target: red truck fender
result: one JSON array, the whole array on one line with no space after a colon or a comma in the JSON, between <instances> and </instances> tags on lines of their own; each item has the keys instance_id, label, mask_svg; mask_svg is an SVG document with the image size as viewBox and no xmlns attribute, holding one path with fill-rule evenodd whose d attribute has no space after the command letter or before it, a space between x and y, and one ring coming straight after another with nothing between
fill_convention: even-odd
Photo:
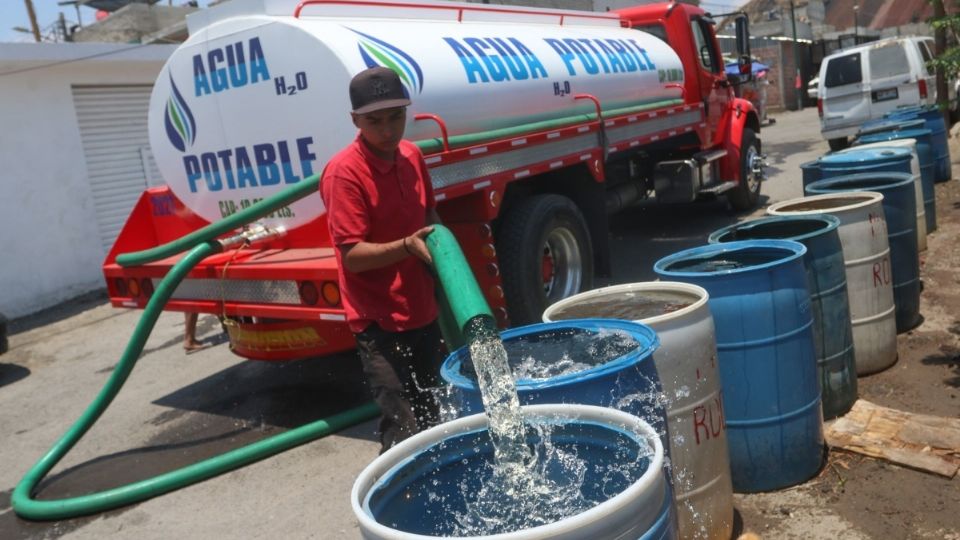
<instances>
[{"instance_id":1,"label":"red truck fender","mask_svg":"<svg viewBox=\"0 0 960 540\"><path fill-rule=\"evenodd\" d=\"M759 115L749 100L738 98L734 98L731 103L728 119L725 123L727 133L724 137L724 147L728 151L729 161L736 172L735 176L739 179L739 170L736 164L739 164L740 150L744 129L748 128L752 130L754 134L759 135L760 129Z\"/></svg>"}]
</instances>

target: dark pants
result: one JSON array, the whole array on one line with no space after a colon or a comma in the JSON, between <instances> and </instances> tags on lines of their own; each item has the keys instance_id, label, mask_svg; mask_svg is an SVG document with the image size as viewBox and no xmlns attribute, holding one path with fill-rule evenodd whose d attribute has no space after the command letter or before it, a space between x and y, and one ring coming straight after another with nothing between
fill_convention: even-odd
<instances>
[{"instance_id":1,"label":"dark pants","mask_svg":"<svg viewBox=\"0 0 960 540\"><path fill-rule=\"evenodd\" d=\"M445 355L438 324L434 322L422 328L401 332L387 332L374 323L355 336L365 376L382 414L379 427L382 453L394 445L421 430L435 425L439 418L439 409L435 395L428 390L439 385L439 369Z\"/></svg>"}]
</instances>

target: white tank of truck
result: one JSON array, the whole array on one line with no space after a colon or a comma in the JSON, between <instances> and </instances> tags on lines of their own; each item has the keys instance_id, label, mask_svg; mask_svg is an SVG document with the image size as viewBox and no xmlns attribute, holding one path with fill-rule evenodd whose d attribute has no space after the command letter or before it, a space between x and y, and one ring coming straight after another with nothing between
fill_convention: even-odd
<instances>
[{"instance_id":1,"label":"white tank of truck","mask_svg":"<svg viewBox=\"0 0 960 540\"><path fill-rule=\"evenodd\" d=\"M399 73L411 98L406 137L414 141L441 137L436 121L414 121L415 115L427 112L443 120L451 137L595 112L593 101L574 98L581 93L596 97L604 111L681 99L682 64L671 47L650 34L621 27L616 15L433 1L411 3L352 1L236 0L189 17L190 38L169 57L152 92L149 115L150 143L160 171L177 198L210 223L319 171L330 157L357 136L349 114L348 82L356 73L373 66L387 66ZM307 197L267 221L293 228L320 217L324 210L319 197Z\"/></svg>"}]
</instances>

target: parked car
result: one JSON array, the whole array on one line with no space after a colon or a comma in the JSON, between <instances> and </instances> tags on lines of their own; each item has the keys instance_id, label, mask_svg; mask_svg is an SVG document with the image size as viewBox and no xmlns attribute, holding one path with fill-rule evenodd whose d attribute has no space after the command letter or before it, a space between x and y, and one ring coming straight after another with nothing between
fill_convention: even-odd
<instances>
[{"instance_id":1,"label":"parked car","mask_svg":"<svg viewBox=\"0 0 960 540\"><path fill-rule=\"evenodd\" d=\"M843 50L828 56L821 64L817 92L822 134L834 151L848 146L848 137L855 135L863 122L879 117L900 106L936 103L936 84L934 75L925 65L932 57L932 39L923 37L894 37Z\"/></svg>"},{"instance_id":2,"label":"parked car","mask_svg":"<svg viewBox=\"0 0 960 540\"><path fill-rule=\"evenodd\" d=\"M807 97L815 101L818 97L819 76L815 76L809 81L807 85Z\"/></svg>"}]
</instances>

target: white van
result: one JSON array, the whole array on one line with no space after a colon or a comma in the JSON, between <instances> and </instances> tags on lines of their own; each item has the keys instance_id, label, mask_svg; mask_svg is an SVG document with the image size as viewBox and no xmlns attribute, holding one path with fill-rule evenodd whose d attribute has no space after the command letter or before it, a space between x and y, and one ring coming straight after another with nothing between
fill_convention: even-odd
<instances>
[{"instance_id":1,"label":"white van","mask_svg":"<svg viewBox=\"0 0 960 540\"><path fill-rule=\"evenodd\" d=\"M933 57L934 43L931 37L894 37L839 51L824 59L819 72L818 103L822 133L833 151L847 147L849 137L856 134L863 122L881 117L886 113L900 106L932 104L936 102L936 75L927 69L926 62Z\"/></svg>"}]
</instances>

